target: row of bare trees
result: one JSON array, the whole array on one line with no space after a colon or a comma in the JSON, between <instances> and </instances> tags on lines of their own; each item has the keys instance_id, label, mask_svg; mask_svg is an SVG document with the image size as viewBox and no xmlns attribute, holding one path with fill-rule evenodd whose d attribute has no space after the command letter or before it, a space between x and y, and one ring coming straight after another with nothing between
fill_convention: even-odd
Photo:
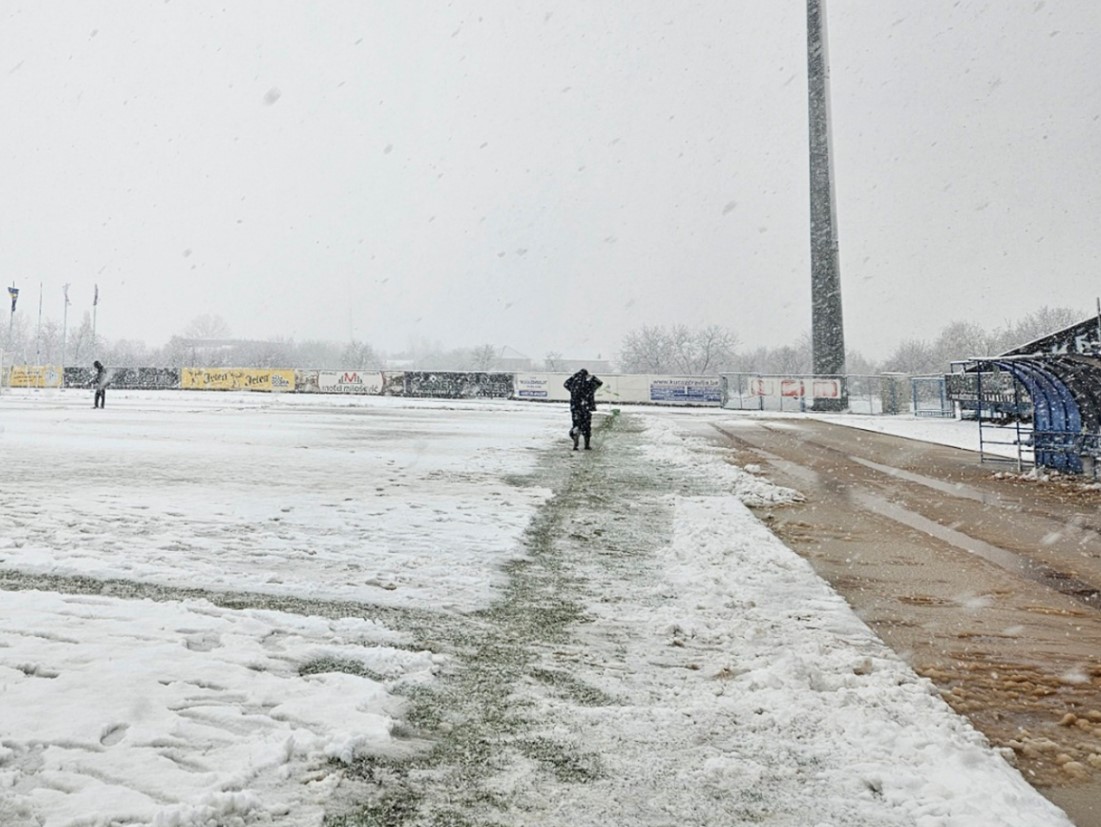
<instances>
[{"instance_id":1,"label":"row of bare trees","mask_svg":"<svg viewBox=\"0 0 1101 827\"><path fill-rule=\"evenodd\" d=\"M296 342L281 338L268 341L233 340L227 324L219 316L200 316L190 322L180 334L172 336L163 347L151 348L136 340L110 340L98 335L94 344L91 315L86 312L80 324L63 333L61 324L49 319L32 328L27 316L18 314L11 318L11 341L2 340L0 347L10 352L4 361L18 361L25 364L62 364L69 366L90 365L95 358L113 367L224 367L239 366L274 367L301 366L322 369L380 369L383 365L382 357L367 343L354 340L344 344L319 341Z\"/></svg>"},{"instance_id":2,"label":"row of bare trees","mask_svg":"<svg viewBox=\"0 0 1101 827\"><path fill-rule=\"evenodd\" d=\"M232 340L229 327L220 316L198 316L162 347L150 349L140 341L93 339L91 314L85 312L80 322L63 333L59 324L50 319L32 328L27 316L14 316L9 356L28 364L88 365L95 357L114 367L208 367L239 366L379 370L391 363L431 370L487 371L498 367L499 350L490 344L449 350L425 341L411 344L407 352L387 358L368 343L354 340L343 344L320 341L296 341L280 338L267 341ZM813 372L809 332L790 345L738 352L739 338L729 329L715 325L702 328L675 325L642 327L625 335L615 367L621 373L708 375L724 372L750 372L774 374L808 374ZM946 372L951 361L998 354L1081 321L1081 314L1068 308L1043 307L1020 319L989 331L971 321L952 321L933 339L903 339L885 361L874 362L851 350L847 355L847 373L856 374L895 372L914 374ZM560 354L548 352L544 367L548 370L559 370Z\"/></svg>"},{"instance_id":3,"label":"row of bare trees","mask_svg":"<svg viewBox=\"0 0 1101 827\"><path fill-rule=\"evenodd\" d=\"M618 362L619 371L626 373L678 373L697 376L718 373L734 369L738 337L728 329L714 325L700 329L692 329L684 325L675 325L670 327L650 326L628 333L623 341Z\"/></svg>"},{"instance_id":4,"label":"row of bare trees","mask_svg":"<svg viewBox=\"0 0 1101 827\"><path fill-rule=\"evenodd\" d=\"M726 372L800 375L813 373L812 345L809 333L803 335L794 344L773 348L761 347L742 352L737 352L738 338L730 330L715 326L699 329L678 325L670 327L643 327L628 334L623 340L618 366L623 373L675 373L702 375ZM934 374L947 372L951 362L976 357L997 355L1082 321L1082 314L1069 308L1044 306L1020 319L989 331L972 321L951 321L932 340L904 339L884 361L876 362L851 349L846 355L846 371L851 374L874 374L884 372L915 374Z\"/></svg>"},{"instance_id":5,"label":"row of bare trees","mask_svg":"<svg viewBox=\"0 0 1101 827\"><path fill-rule=\"evenodd\" d=\"M63 324L52 319L46 319L40 325L27 314L17 313L6 319L0 339L0 349L8 351L12 356L26 364L77 364L90 363L94 357L93 328L91 313L85 312L79 324L70 324L67 330L63 328ZM103 338L97 337L101 344Z\"/></svg>"},{"instance_id":6,"label":"row of bare trees","mask_svg":"<svg viewBox=\"0 0 1101 827\"><path fill-rule=\"evenodd\" d=\"M1082 321L1082 314L1065 307L1051 308L1044 306L1020 319L989 331L974 322L954 321L945 326L933 340L904 339L882 365L882 370L912 374L945 372L951 362L975 357L992 356L1000 354Z\"/></svg>"}]
</instances>

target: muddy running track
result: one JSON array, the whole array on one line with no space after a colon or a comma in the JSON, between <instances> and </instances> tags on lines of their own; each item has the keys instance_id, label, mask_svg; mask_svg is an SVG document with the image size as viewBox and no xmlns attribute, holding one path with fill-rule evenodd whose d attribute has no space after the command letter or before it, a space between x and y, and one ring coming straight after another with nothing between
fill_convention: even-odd
<instances>
[{"instance_id":1,"label":"muddy running track","mask_svg":"<svg viewBox=\"0 0 1101 827\"><path fill-rule=\"evenodd\" d=\"M739 464L756 464L771 481L798 489L807 497L805 503L757 512L787 544L805 557L847 600L880 637L939 687L946 701L1006 752L1031 782L1066 811L1080 827L1101 825L1101 492L1074 485L1023 480L1009 464L981 464L974 453L811 420L752 420L716 428L735 450Z\"/></svg>"}]
</instances>

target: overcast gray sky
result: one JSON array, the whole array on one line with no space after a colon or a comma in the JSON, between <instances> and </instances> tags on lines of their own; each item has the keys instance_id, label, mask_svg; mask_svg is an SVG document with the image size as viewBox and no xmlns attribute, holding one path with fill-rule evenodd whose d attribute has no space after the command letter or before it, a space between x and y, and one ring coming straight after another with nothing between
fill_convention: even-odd
<instances>
[{"instance_id":1,"label":"overcast gray sky","mask_svg":"<svg viewBox=\"0 0 1101 827\"><path fill-rule=\"evenodd\" d=\"M70 328L100 287L99 333L159 345L199 314L219 314L241 338L361 339L391 353L418 339L453 347L491 343L540 357L550 350L581 358L612 357L626 332L648 324L728 325L748 348L792 343L810 328L805 0L460 1L354 0L347 2L0 2L0 106L5 114L0 144L0 281L22 288L19 311L37 316L39 281L45 286L45 315L61 320L63 283L71 282ZM1101 2L1087 0L828 0L841 271L847 345L881 359L904 337L932 338L947 321L967 317L993 328L1044 304L1094 310L1101 248Z\"/></svg>"}]
</instances>

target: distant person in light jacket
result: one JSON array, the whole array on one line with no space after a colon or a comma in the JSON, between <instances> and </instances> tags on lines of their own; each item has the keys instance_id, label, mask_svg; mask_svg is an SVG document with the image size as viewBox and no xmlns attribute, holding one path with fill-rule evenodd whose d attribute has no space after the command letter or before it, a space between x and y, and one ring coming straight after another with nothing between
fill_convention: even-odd
<instances>
[{"instance_id":1,"label":"distant person in light jacket","mask_svg":"<svg viewBox=\"0 0 1101 827\"><path fill-rule=\"evenodd\" d=\"M569 432L573 442L573 450L578 450L580 437L584 437L584 448L590 451L592 413L596 408L595 394L598 388L602 386L602 381L594 375L590 375L586 369L582 368L565 381L564 386L570 393L570 406L572 426Z\"/></svg>"},{"instance_id":2,"label":"distant person in light jacket","mask_svg":"<svg viewBox=\"0 0 1101 827\"><path fill-rule=\"evenodd\" d=\"M94 401L94 408L104 408L105 404L106 388L108 384L108 379L105 367L97 360L93 364L95 371L95 375L93 381L93 387L95 388Z\"/></svg>"}]
</instances>

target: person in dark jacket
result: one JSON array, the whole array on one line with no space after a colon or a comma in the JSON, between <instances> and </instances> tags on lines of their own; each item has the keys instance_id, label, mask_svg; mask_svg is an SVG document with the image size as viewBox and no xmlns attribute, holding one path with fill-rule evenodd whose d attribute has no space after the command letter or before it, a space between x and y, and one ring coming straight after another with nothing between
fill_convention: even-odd
<instances>
[{"instance_id":1,"label":"person in dark jacket","mask_svg":"<svg viewBox=\"0 0 1101 827\"><path fill-rule=\"evenodd\" d=\"M592 411L596 409L595 393L603 383L598 377L589 374L583 367L565 381L564 386L570 393L570 407L572 422L570 433L573 443L573 450L578 450L580 437L584 437L584 449L590 450Z\"/></svg>"},{"instance_id":2,"label":"person in dark jacket","mask_svg":"<svg viewBox=\"0 0 1101 827\"><path fill-rule=\"evenodd\" d=\"M94 408L104 408L106 391L108 380L106 369L97 359L93 364L95 369L95 375L93 381L93 387L95 388L94 403Z\"/></svg>"}]
</instances>

